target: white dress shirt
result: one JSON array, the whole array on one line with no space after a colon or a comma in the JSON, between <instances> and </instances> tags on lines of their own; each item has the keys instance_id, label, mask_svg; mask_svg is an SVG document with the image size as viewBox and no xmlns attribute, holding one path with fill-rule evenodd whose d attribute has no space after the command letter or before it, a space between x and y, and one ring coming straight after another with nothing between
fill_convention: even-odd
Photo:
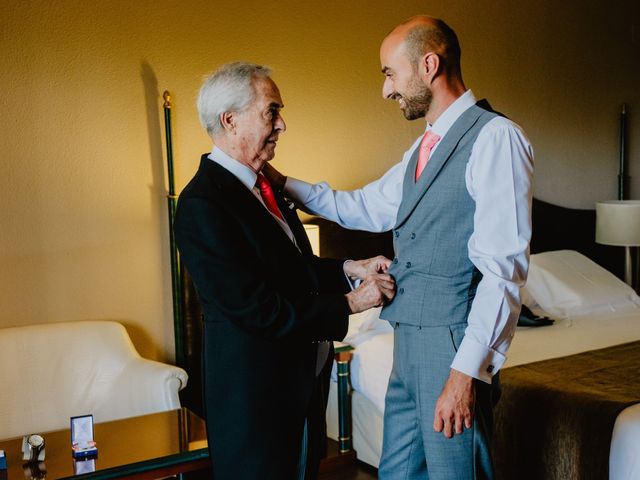
<instances>
[{"instance_id":1,"label":"white dress shirt","mask_svg":"<svg viewBox=\"0 0 640 480\"><path fill-rule=\"evenodd\" d=\"M468 242L468 257L483 275L470 311L465 336L450 367L488 383L503 364L516 327L520 307L519 288L526 282L529 260L529 242L531 235L530 211L532 191L533 151L529 141L520 127L508 119L498 116L487 123L481 130L472 149L465 173L466 188L475 203L474 230ZM393 166L379 179L355 191L335 191L325 182L313 185L293 178L287 178L286 189L290 196L313 213L329 219L347 228L380 232L392 229L395 225L397 214L402 198L402 188L406 168L413 153L420 143L420 136L404 155L402 161ZM477 102L469 89L451 105L429 128L443 138L460 115ZM486 370L489 364L493 366L491 373ZM437 143L431 155L438 149Z\"/></svg>"},{"instance_id":2,"label":"white dress shirt","mask_svg":"<svg viewBox=\"0 0 640 480\"><path fill-rule=\"evenodd\" d=\"M227 154L215 145L208 158L223 167L237 178L244 186L250 190L267 211L277 222L294 244L297 246L293 232L285 220L281 219L272 213L267 207L263 200L258 187L256 186L257 176L256 172L249 167L236 160Z\"/></svg>"}]
</instances>

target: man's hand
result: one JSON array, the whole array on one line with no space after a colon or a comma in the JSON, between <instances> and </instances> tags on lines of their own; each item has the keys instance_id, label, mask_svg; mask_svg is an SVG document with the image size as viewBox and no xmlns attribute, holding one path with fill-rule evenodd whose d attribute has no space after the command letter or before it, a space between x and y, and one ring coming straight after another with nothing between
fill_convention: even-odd
<instances>
[{"instance_id":1,"label":"man's hand","mask_svg":"<svg viewBox=\"0 0 640 480\"><path fill-rule=\"evenodd\" d=\"M351 260L344 263L344 271L349 277L363 280L369 275L381 273L386 273L391 262L392 261L383 256L379 255L368 259L355 261Z\"/></svg>"},{"instance_id":2,"label":"man's hand","mask_svg":"<svg viewBox=\"0 0 640 480\"><path fill-rule=\"evenodd\" d=\"M436 432L444 432L445 437L450 438L455 434L460 434L463 432L463 426L467 428L471 428L473 421L473 413L475 394L475 388L473 382L473 378L452 368L449 376L441 394L436 403L434 421L433 427Z\"/></svg>"},{"instance_id":3,"label":"man's hand","mask_svg":"<svg viewBox=\"0 0 640 480\"><path fill-rule=\"evenodd\" d=\"M287 177L282 174L269 163L265 163L265 164L261 171L269 181L274 189L283 190L286 182Z\"/></svg>"},{"instance_id":4,"label":"man's hand","mask_svg":"<svg viewBox=\"0 0 640 480\"><path fill-rule=\"evenodd\" d=\"M392 300L395 295L395 281L389 274L374 274L365 278L358 288L345 295L347 299L351 313L356 313L364 311L370 308L380 306Z\"/></svg>"}]
</instances>

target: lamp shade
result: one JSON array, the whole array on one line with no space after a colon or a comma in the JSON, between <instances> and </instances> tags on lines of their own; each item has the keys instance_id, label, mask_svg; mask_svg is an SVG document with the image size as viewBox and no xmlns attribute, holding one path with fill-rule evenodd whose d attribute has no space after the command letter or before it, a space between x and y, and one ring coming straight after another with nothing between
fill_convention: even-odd
<instances>
[{"instance_id":1,"label":"lamp shade","mask_svg":"<svg viewBox=\"0 0 640 480\"><path fill-rule=\"evenodd\" d=\"M316 256L320 256L320 236L319 229L320 231L319 225L311 224L304 224L305 231L309 239L313 252Z\"/></svg>"},{"instance_id":2,"label":"lamp shade","mask_svg":"<svg viewBox=\"0 0 640 480\"><path fill-rule=\"evenodd\" d=\"M640 246L640 201L636 200L618 200L616 201L605 201L596 203L596 242L601 244L619 246Z\"/></svg>"}]
</instances>

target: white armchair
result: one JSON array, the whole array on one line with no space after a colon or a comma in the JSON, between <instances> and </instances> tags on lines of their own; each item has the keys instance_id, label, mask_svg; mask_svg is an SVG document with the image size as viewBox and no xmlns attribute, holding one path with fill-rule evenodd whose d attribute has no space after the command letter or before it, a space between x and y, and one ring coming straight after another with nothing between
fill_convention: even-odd
<instances>
[{"instance_id":1,"label":"white armchair","mask_svg":"<svg viewBox=\"0 0 640 480\"><path fill-rule=\"evenodd\" d=\"M93 414L95 422L100 422L180 408L178 391L186 386L188 376L182 368L141 358L123 326L114 321L80 321L5 328L0 330L0 438L8 438L30 433L68 428L71 416Z\"/></svg>"}]
</instances>

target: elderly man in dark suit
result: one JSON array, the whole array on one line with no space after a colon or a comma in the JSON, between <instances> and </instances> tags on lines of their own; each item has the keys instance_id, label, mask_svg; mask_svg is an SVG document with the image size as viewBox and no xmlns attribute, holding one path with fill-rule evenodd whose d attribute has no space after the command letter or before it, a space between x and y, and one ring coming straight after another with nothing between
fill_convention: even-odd
<instances>
[{"instance_id":1,"label":"elderly man in dark suit","mask_svg":"<svg viewBox=\"0 0 640 480\"><path fill-rule=\"evenodd\" d=\"M389 261L382 256L362 261L342 261L316 258L313 254L297 214L284 202L281 192L274 192L260 171L274 156L277 139L287 129L280 113L284 103L268 69L254 64L234 63L223 66L206 80L197 99L200 119L215 143L214 151L202 157L198 172L180 195L174 228L182 258L193 278L204 312L204 395L209 443L215 479L299 479L317 476L318 455L324 436L322 418L326 401L319 372L326 363L330 347L326 340L342 339L346 333L349 314L387 303L394 295L396 286L386 271ZM350 280L361 280L357 289L350 291Z\"/></svg>"}]
</instances>

